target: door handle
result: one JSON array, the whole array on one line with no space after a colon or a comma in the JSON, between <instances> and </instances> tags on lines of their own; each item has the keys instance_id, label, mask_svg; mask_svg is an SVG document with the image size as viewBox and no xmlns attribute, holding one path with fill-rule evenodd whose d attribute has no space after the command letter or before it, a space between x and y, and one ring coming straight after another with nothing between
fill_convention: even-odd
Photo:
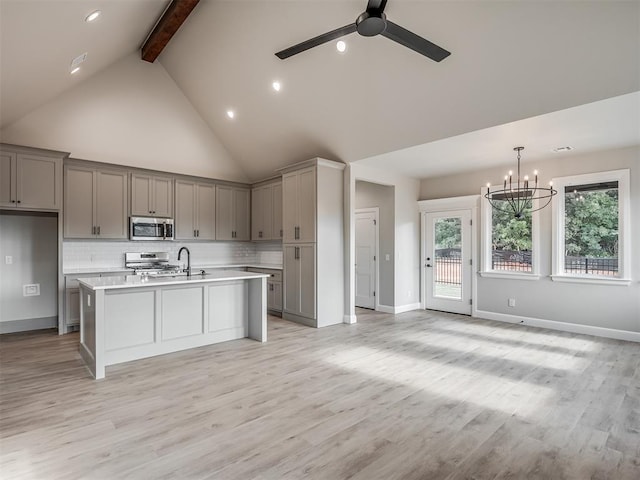
<instances>
[{"instance_id":1,"label":"door handle","mask_svg":"<svg viewBox=\"0 0 640 480\"><path fill-rule=\"evenodd\" d=\"M428 267L432 267L432 265L431 264L427 264L424 266Z\"/></svg>"}]
</instances>

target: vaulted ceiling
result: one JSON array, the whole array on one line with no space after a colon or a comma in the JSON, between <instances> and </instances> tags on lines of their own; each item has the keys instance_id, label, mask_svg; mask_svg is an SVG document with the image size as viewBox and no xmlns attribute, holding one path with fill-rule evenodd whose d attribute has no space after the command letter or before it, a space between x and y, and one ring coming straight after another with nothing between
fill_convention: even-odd
<instances>
[{"instance_id":1,"label":"vaulted ceiling","mask_svg":"<svg viewBox=\"0 0 640 480\"><path fill-rule=\"evenodd\" d=\"M339 55L332 42L281 61L274 52L353 21L366 7L366 0L332 1L202 0L158 59L218 138L253 181L271 175L276 168L315 156L351 162L377 156L380 166L391 166L402 158L384 154L629 93L640 90L640 4L636 2L597 1L593 2L555 1L425 1L389 0L386 10L389 19L453 52L439 64L380 36L367 38L354 34L346 37L347 51ZM102 28L110 32L92 48L90 55L96 71L139 47L168 2L149 0L121 2L65 1L21 2L1 0L2 6L1 123L13 121L70 86L65 62L58 61L55 53L84 35L81 29L64 30L65 17L80 9L105 11ZM6 42L20 37L19 27L43 35L39 51L20 54L21 49ZM283 85L277 94L270 86L275 79ZM35 27L29 23L29 13L37 16ZM234 120L225 116L228 109L236 111ZM505 138L505 150L511 149L511 139Z\"/></svg>"}]
</instances>

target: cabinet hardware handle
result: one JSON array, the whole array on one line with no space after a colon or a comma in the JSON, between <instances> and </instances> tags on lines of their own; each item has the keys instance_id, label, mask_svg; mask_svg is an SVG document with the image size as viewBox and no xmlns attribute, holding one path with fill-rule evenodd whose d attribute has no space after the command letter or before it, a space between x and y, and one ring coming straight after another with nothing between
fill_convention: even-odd
<instances>
[{"instance_id":1,"label":"cabinet hardware handle","mask_svg":"<svg viewBox=\"0 0 640 480\"><path fill-rule=\"evenodd\" d=\"M95 235L96 231L96 227L94 226L92 226L92 234Z\"/></svg>"},{"instance_id":2,"label":"cabinet hardware handle","mask_svg":"<svg viewBox=\"0 0 640 480\"><path fill-rule=\"evenodd\" d=\"M262 235L263 237L262 231L260 231L258 236L260 237L258 238L262 238Z\"/></svg>"},{"instance_id":3,"label":"cabinet hardware handle","mask_svg":"<svg viewBox=\"0 0 640 480\"><path fill-rule=\"evenodd\" d=\"M194 228L193 232L193 236L196 237L196 231Z\"/></svg>"},{"instance_id":4,"label":"cabinet hardware handle","mask_svg":"<svg viewBox=\"0 0 640 480\"><path fill-rule=\"evenodd\" d=\"M197 231L197 237L199 237L200 233L198 228Z\"/></svg>"},{"instance_id":5,"label":"cabinet hardware handle","mask_svg":"<svg viewBox=\"0 0 640 480\"><path fill-rule=\"evenodd\" d=\"M17 200L17 203L19 204L22 202L19 200Z\"/></svg>"},{"instance_id":6,"label":"cabinet hardware handle","mask_svg":"<svg viewBox=\"0 0 640 480\"><path fill-rule=\"evenodd\" d=\"M283 235L283 229L280 229L280 237L284 236Z\"/></svg>"},{"instance_id":7,"label":"cabinet hardware handle","mask_svg":"<svg viewBox=\"0 0 640 480\"><path fill-rule=\"evenodd\" d=\"M11 200L11 203L16 203L16 200Z\"/></svg>"},{"instance_id":8,"label":"cabinet hardware handle","mask_svg":"<svg viewBox=\"0 0 640 480\"><path fill-rule=\"evenodd\" d=\"M97 234L100 235L100 226L98 226L97 229Z\"/></svg>"}]
</instances>

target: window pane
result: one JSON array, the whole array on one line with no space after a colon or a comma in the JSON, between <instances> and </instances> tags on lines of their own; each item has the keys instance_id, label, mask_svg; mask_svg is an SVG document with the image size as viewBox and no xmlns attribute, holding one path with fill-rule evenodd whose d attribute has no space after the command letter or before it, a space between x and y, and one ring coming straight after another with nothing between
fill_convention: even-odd
<instances>
[{"instance_id":1,"label":"window pane","mask_svg":"<svg viewBox=\"0 0 640 480\"><path fill-rule=\"evenodd\" d=\"M566 187L564 192L565 200L565 273L586 275L613 276L618 276L618 235L619 231L618 218L619 201L618 181L604 183L570 186Z\"/></svg>"},{"instance_id":2,"label":"window pane","mask_svg":"<svg viewBox=\"0 0 640 480\"><path fill-rule=\"evenodd\" d=\"M435 296L441 296L459 299L462 299L462 286L461 277L462 271L461 250L462 246L461 231L461 217L449 217L447 218L440 218L435 221L435 257L434 292Z\"/></svg>"},{"instance_id":3,"label":"window pane","mask_svg":"<svg viewBox=\"0 0 640 480\"><path fill-rule=\"evenodd\" d=\"M492 270L524 272L528 273L532 272L532 214L531 209L525 210L522 218L516 218L507 201L497 201L498 208L492 208Z\"/></svg>"}]
</instances>

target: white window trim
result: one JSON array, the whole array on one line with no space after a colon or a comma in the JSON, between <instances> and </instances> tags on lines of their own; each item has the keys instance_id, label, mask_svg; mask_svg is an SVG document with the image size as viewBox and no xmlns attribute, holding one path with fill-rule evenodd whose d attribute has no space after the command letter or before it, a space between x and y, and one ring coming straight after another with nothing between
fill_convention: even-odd
<instances>
[{"instance_id":1,"label":"white window trim","mask_svg":"<svg viewBox=\"0 0 640 480\"><path fill-rule=\"evenodd\" d=\"M630 170L626 169L616 170L554 178L552 183L558 192L552 210L552 281L582 283L616 285L631 285L631 249L630 196ZM564 272L564 246L565 226L564 222L565 200L564 187L610 181L618 181L619 245L619 275L614 277L568 274Z\"/></svg>"},{"instance_id":2,"label":"white window trim","mask_svg":"<svg viewBox=\"0 0 640 480\"><path fill-rule=\"evenodd\" d=\"M532 272L522 272L499 270L492 270L491 265L492 265L491 258L492 253L491 249L492 227L492 207L488 200L484 197L487 191L486 187L481 189L482 204L481 213L482 217L481 248L481 255L482 263L480 275L487 278L501 278L525 280L537 280L541 278L540 271L540 247L539 234L540 230L539 219L539 212L533 212L532 217ZM501 186L490 187L491 192L500 190ZM538 201L534 201L532 207L534 210L538 208ZM520 184L523 188L525 184Z\"/></svg>"}]
</instances>

